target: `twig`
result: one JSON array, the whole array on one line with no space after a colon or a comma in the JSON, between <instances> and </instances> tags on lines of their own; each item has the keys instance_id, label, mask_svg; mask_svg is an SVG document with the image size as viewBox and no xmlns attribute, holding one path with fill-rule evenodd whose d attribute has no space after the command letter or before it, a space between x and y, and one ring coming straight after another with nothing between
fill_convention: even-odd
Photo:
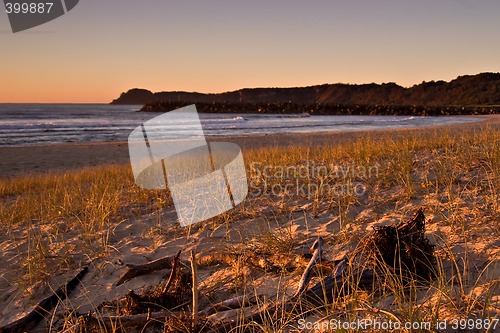
<instances>
[{"instance_id":1,"label":"twig","mask_svg":"<svg viewBox=\"0 0 500 333\"><path fill-rule=\"evenodd\" d=\"M196 264L195 255L194 251L191 251L191 255L190 262L191 260L192 278L192 283L193 305L192 314L193 326L193 330L197 332L198 314L198 292L197 269Z\"/></svg>"}]
</instances>

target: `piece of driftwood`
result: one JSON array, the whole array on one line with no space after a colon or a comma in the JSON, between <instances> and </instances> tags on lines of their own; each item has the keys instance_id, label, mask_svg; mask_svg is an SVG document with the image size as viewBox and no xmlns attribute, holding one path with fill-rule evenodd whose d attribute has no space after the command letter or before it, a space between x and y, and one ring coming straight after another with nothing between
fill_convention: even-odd
<instances>
[{"instance_id":1,"label":"piece of driftwood","mask_svg":"<svg viewBox=\"0 0 500 333\"><path fill-rule=\"evenodd\" d=\"M86 315L79 317L78 323L62 332L63 333L78 333L85 327L90 327L92 326L107 331L112 331L117 328L131 328L142 329L152 322L157 322L163 325L163 321L167 318L179 317L182 312L163 310L148 313L125 316L101 316L97 317ZM243 295L214 304L198 312L198 317L205 317L221 311L240 308L255 304L261 299L261 296L247 296Z\"/></svg>"},{"instance_id":2,"label":"piece of driftwood","mask_svg":"<svg viewBox=\"0 0 500 333\"><path fill-rule=\"evenodd\" d=\"M326 301L331 302L335 296L341 290L343 285L347 283L344 273L347 268L348 262L346 257L337 263L332 273L305 292L295 295L283 304L278 304L275 308L274 313L284 312L289 312L302 307L304 305L317 307L326 304ZM270 315L267 312L266 316ZM269 312L269 309L265 310Z\"/></svg>"},{"instance_id":3,"label":"piece of driftwood","mask_svg":"<svg viewBox=\"0 0 500 333\"><path fill-rule=\"evenodd\" d=\"M395 225L375 226L373 233L364 239L355 251L359 262L365 263L378 273L382 275L388 272L401 275L405 283L415 280L426 281L428 282L434 278L437 271L437 266L436 259L434 255L434 246L425 235L425 216L422 209L419 209L415 215L410 219L406 221L402 221Z\"/></svg>"},{"instance_id":4,"label":"piece of driftwood","mask_svg":"<svg viewBox=\"0 0 500 333\"><path fill-rule=\"evenodd\" d=\"M311 249L314 249L314 253L302 275L301 279L300 279L298 288L293 297L299 296L304 290L306 290L310 280L312 276L313 271L317 263L321 261L323 249L323 237L319 237L312 246Z\"/></svg>"},{"instance_id":5,"label":"piece of driftwood","mask_svg":"<svg viewBox=\"0 0 500 333\"><path fill-rule=\"evenodd\" d=\"M354 272L347 274L348 266L348 259L346 257L337 264L332 273L305 292L300 298L296 297L291 299L288 303L285 308L288 311L292 310L296 305L311 307L319 307L333 302L337 298L349 293L350 289L356 290L359 289L367 290L372 289L374 282L374 275L372 270L361 270L358 272Z\"/></svg>"},{"instance_id":6,"label":"piece of driftwood","mask_svg":"<svg viewBox=\"0 0 500 333\"><path fill-rule=\"evenodd\" d=\"M209 316L218 312L226 311L228 310L241 308L256 304L263 298L259 295L247 296L249 295L242 295L237 297L236 297L216 303L210 306L205 309L198 312L198 316Z\"/></svg>"},{"instance_id":7,"label":"piece of driftwood","mask_svg":"<svg viewBox=\"0 0 500 333\"><path fill-rule=\"evenodd\" d=\"M69 294L76 288L88 271L88 267L84 267L78 274L64 285L60 287L50 296L39 302L35 308L25 316L12 323L0 328L0 333L17 333L28 332L36 328L37 325L44 319L47 314L50 314L51 310L61 301L66 299Z\"/></svg>"},{"instance_id":8,"label":"piece of driftwood","mask_svg":"<svg viewBox=\"0 0 500 333\"><path fill-rule=\"evenodd\" d=\"M136 277L149 274L153 272L172 268L172 261L176 256L168 256L148 263L135 265L131 264L127 264L127 269L114 284L114 286L118 286ZM238 255L224 252L216 252L197 258L196 262L198 267L204 268L205 267L220 263L228 265L232 265L238 261ZM247 263L258 268L269 270L273 269L277 270L280 268L273 267L272 263L268 262L265 257L255 256L250 256L245 259ZM191 263L189 260L179 260L180 264L186 267L190 267Z\"/></svg>"},{"instance_id":9,"label":"piece of driftwood","mask_svg":"<svg viewBox=\"0 0 500 333\"><path fill-rule=\"evenodd\" d=\"M115 283L115 286L118 286L124 283L133 278L153 272L166 269L171 269L173 266L173 261L175 258L175 256L169 256L145 264L137 265L127 265L127 270L120 277ZM180 261L184 264L188 264L189 263Z\"/></svg>"},{"instance_id":10,"label":"piece of driftwood","mask_svg":"<svg viewBox=\"0 0 500 333\"><path fill-rule=\"evenodd\" d=\"M177 272L179 269L180 262L179 264L180 257L181 251L180 249L172 261L172 269L169 277L167 281L167 282L162 290L162 294L166 294L167 293L176 277Z\"/></svg>"},{"instance_id":11,"label":"piece of driftwood","mask_svg":"<svg viewBox=\"0 0 500 333\"><path fill-rule=\"evenodd\" d=\"M153 322L157 322L162 325L165 318L172 317L176 317L180 315L180 312L161 310L163 311L159 311L146 313L126 316L104 316L96 317L89 315L79 316L77 324L63 331L63 333L78 333L86 330L83 328L94 327L104 332L113 332L117 329L137 328L137 329L141 330L149 324Z\"/></svg>"}]
</instances>

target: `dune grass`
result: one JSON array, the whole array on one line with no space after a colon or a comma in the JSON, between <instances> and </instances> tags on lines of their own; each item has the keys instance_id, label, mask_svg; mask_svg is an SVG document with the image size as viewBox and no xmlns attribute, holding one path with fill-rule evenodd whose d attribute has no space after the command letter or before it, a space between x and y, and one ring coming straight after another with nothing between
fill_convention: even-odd
<instances>
[{"instance_id":1,"label":"dune grass","mask_svg":"<svg viewBox=\"0 0 500 333\"><path fill-rule=\"evenodd\" d=\"M135 185L128 166L108 166L101 168L92 168L60 174L54 173L22 176L0 181L0 230L20 242L26 241L28 245L28 252L24 254L25 258L23 280L32 284L63 268L70 268L73 254L79 254L91 259L104 255L109 252L110 246L108 239L114 227L125 219L154 212L170 204L171 200L168 191L145 191ZM68 244L70 231L74 233L73 244Z\"/></svg>"},{"instance_id":2,"label":"dune grass","mask_svg":"<svg viewBox=\"0 0 500 333\"><path fill-rule=\"evenodd\" d=\"M194 227L189 233L208 228L213 230L241 219L260 216L283 225L299 205L306 205L309 218L316 218L326 209L338 215L339 233L328 236L326 242L335 250L356 246L365 231L355 225L371 222L357 216L368 208L376 218L395 213L399 217L406 217L420 207L425 208L437 247L438 269L436 280L424 289L416 283L405 287L397 276L388 276L385 291L371 294L359 289L317 311L282 317L279 321L267 320L260 324L242 322L239 331L252 330L271 332L283 332L297 325L299 318L324 321L334 318L350 321L361 318L373 318L403 322L434 322L448 318L497 319L500 312L500 277L490 273L499 260L500 218L499 182L500 176L500 131L496 128L484 126L461 132L449 129L429 130L394 134L377 132L362 134L352 142L343 145L317 146L269 147L244 150L250 190L247 200L235 209ZM19 273L25 285L32 285L46 278L55 271L80 265L73 257L78 254L88 259L107 255L114 244L108 240L114 227L124 220L156 212L173 205L168 191L148 191L138 188L134 183L130 166L101 167L69 172L26 176L0 180L0 231L27 244L28 251L24 253ZM303 240L284 228L262 235L261 240L267 252L288 253ZM478 264L480 248L485 242L494 246L488 249L490 257ZM71 246L67 234L74 232L82 246ZM283 273L282 280L290 279L289 273ZM263 213L263 207L268 207L273 213ZM357 193L354 184L361 186ZM58 265L52 264L57 257Z\"/></svg>"}]
</instances>

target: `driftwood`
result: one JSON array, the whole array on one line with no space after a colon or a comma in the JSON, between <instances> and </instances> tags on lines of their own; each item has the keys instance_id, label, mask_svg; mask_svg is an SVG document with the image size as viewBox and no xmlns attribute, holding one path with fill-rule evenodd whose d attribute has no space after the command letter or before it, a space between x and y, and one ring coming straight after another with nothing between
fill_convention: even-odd
<instances>
[{"instance_id":1,"label":"driftwood","mask_svg":"<svg viewBox=\"0 0 500 333\"><path fill-rule=\"evenodd\" d=\"M209 316L218 312L241 308L256 304L262 299L262 296L258 295L251 296L244 295L236 297L230 299L219 302L212 305L203 310L199 311L198 314L200 317L205 316Z\"/></svg>"},{"instance_id":2,"label":"driftwood","mask_svg":"<svg viewBox=\"0 0 500 333\"><path fill-rule=\"evenodd\" d=\"M94 317L89 315L79 316L77 324L63 331L63 333L78 333L85 330L86 327L95 327L105 332L113 332L118 328L138 328L142 329L153 322L163 323L166 318L179 316L181 312L166 311L161 311L125 316L106 316Z\"/></svg>"},{"instance_id":3,"label":"driftwood","mask_svg":"<svg viewBox=\"0 0 500 333\"><path fill-rule=\"evenodd\" d=\"M363 270L357 279L348 279L346 273L348 266L348 261L347 257L337 262L331 274L306 291L307 286L310 282L315 265L321 260L323 241L320 237L311 248L316 250L309 264L304 271L297 292L286 302L281 304L269 303L263 305L260 311L246 318L245 321L252 321L260 324L267 318L277 318L287 312L296 312L306 307L320 307L332 302L336 296L343 294L351 287L365 289L369 289L373 287L374 276L371 270ZM142 328L152 321L159 321L175 317L177 313L166 311L160 311L149 314L144 314L129 316L109 316L92 319L94 325L101 323L107 330L117 326ZM200 311L193 312L192 319L195 324L198 317L206 317L221 311L241 308L258 303L261 297L257 296L248 296L244 295L217 303ZM238 322L223 322L211 328L209 332L229 332L236 326ZM196 309L196 304L192 309Z\"/></svg>"},{"instance_id":4,"label":"driftwood","mask_svg":"<svg viewBox=\"0 0 500 333\"><path fill-rule=\"evenodd\" d=\"M79 333L86 327L94 327L108 331L112 331L117 328L137 328L141 329L154 322L161 324L168 318L179 318L184 312L178 311L161 310L147 313L125 316L96 316L84 315L79 317L77 324L63 331L63 333ZM214 304L197 313L197 317L205 317L223 311L240 308L255 304L263 297L259 296L247 296L243 295Z\"/></svg>"},{"instance_id":5,"label":"driftwood","mask_svg":"<svg viewBox=\"0 0 500 333\"><path fill-rule=\"evenodd\" d=\"M333 302L337 296L338 297L348 294L350 289L359 289L368 290L372 289L375 281L373 271L369 270L364 270L351 274L347 274L346 270L348 270L348 261L347 257L339 262L332 273L305 292L300 299L296 297L291 299L286 309L290 311L290 306L296 304L305 305L308 307L318 307Z\"/></svg>"},{"instance_id":6,"label":"driftwood","mask_svg":"<svg viewBox=\"0 0 500 333\"><path fill-rule=\"evenodd\" d=\"M260 324L267 320L278 320L285 312L303 312L308 309L321 307L333 302L336 297L341 297L348 294L353 290L363 289L368 290L373 290L379 282L379 278L385 273L391 270L396 273L400 272L412 278L427 280L432 277L435 266L434 247L424 235L425 229L425 217L421 208L409 221L401 222L395 226L377 227L372 235L366 238L354 252L352 256L359 256L357 263L361 263L361 267L355 267L354 262L349 267L348 258L346 257L338 262L331 274L306 291L305 289L311 277L309 273L316 264L314 256L303 274L299 288L292 298L282 304L269 303L262 306L260 311L241 320L245 322L254 322ZM213 333L228 332L233 331L238 322L223 322L209 331ZM364 260L370 261L371 266L365 266ZM398 267L399 262L404 266Z\"/></svg>"},{"instance_id":7,"label":"driftwood","mask_svg":"<svg viewBox=\"0 0 500 333\"><path fill-rule=\"evenodd\" d=\"M285 302L271 301L260 305L259 311L237 321L225 322L203 326L200 330L204 332L229 332L242 322L254 322L259 324L280 319L286 313L305 313L313 308L318 309L330 304L340 297L346 296L356 290L375 290L382 284L385 274L402 273L409 278L431 278L435 258L433 252L434 247L425 236L425 217L420 209L411 220L392 226L376 227L373 233L363 241L358 246L349 256L337 261L331 273L313 286L308 288L317 266L322 263L323 240L320 236L311 249L314 253L302 275L296 293ZM103 327L107 330L112 330L117 327L143 328L152 322L165 323L187 320L193 323L191 327L195 332L202 326L201 322L209 316L221 311L240 308L259 303L260 296L240 296L214 304L198 312L198 287L195 256L191 252L191 270L193 302L190 317L185 317L185 312L174 313L169 311L162 311L126 316L85 317L93 327ZM134 277L157 270L173 268L164 290L168 290L180 264L186 264L179 259L180 251L176 256L163 258L147 264L130 266L115 284L118 285ZM424 265L429 269L422 274L422 269Z\"/></svg>"},{"instance_id":8,"label":"driftwood","mask_svg":"<svg viewBox=\"0 0 500 333\"><path fill-rule=\"evenodd\" d=\"M181 251L179 250L172 262L172 269L169 277L166 284L162 290L163 295L164 294L167 293L175 279L178 271L179 269L179 264Z\"/></svg>"},{"instance_id":9,"label":"driftwood","mask_svg":"<svg viewBox=\"0 0 500 333\"><path fill-rule=\"evenodd\" d=\"M114 284L114 286L118 286L136 277L149 274L153 272L173 268L172 261L176 256L168 256L145 264L134 265L132 264L127 264L127 269ZM239 260L237 254L227 253L213 253L197 258L196 261L197 266L202 268L216 264L222 263L220 264L232 265ZM254 255L245 257L245 262L254 267L269 271L269 270L276 271L281 270L281 267L279 267L270 262L266 257ZM180 264L185 267L191 267L191 261L187 260L179 260Z\"/></svg>"},{"instance_id":10,"label":"driftwood","mask_svg":"<svg viewBox=\"0 0 500 333\"><path fill-rule=\"evenodd\" d=\"M310 289L306 291L294 296L287 301L279 304L273 303L264 304L259 311L245 318L243 322L254 322L259 324L271 319L277 319L285 313L300 310L305 304L309 307L316 307L323 306L332 300L337 291L342 289L342 287L347 281L345 278L344 272L347 266L347 259L343 259L337 264L332 273L322 281L318 283ZM224 333L233 331L238 322L223 322L211 329L209 333Z\"/></svg>"},{"instance_id":11,"label":"driftwood","mask_svg":"<svg viewBox=\"0 0 500 333\"><path fill-rule=\"evenodd\" d=\"M300 280L299 285L294 297L300 295L307 287L312 276L312 273L317 263L321 261L323 249L323 241L322 237L319 237L312 246L311 249L315 249L313 255L302 276Z\"/></svg>"},{"instance_id":12,"label":"driftwood","mask_svg":"<svg viewBox=\"0 0 500 333\"><path fill-rule=\"evenodd\" d=\"M175 258L175 256L168 256L145 264L137 265L127 265L127 269L125 273L123 273L121 277L115 282L115 286L118 286L126 282L131 279L139 276L148 274L152 272L167 269L171 269L173 266L173 261ZM183 264L187 264L186 262L182 262Z\"/></svg>"},{"instance_id":13,"label":"driftwood","mask_svg":"<svg viewBox=\"0 0 500 333\"><path fill-rule=\"evenodd\" d=\"M8 333L25 332L33 330L60 301L65 300L70 293L76 288L88 271L88 267L84 267L78 274L64 285L60 287L50 296L38 303L34 310L33 310L25 316L12 323L0 328L0 333Z\"/></svg>"},{"instance_id":14,"label":"driftwood","mask_svg":"<svg viewBox=\"0 0 500 333\"><path fill-rule=\"evenodd\" d=\"M403 276L404 283L413 280L429 281L434 278L437 271L437 266L436 259L434 255L434 245L430 243L429 239L425 237L425 216L422 209L419 209L415 215L407 221L403 221L395 225L390 225L374 227L374 232L361 243L356 250L356 255L369 265L374 270L381 275L387 274L389 272Z\"/></svg>"},{"instance_id":15,"label":"driftwood","mask_svg":"<svg viewBox=\"0 0 500 333\"><path fill-rule=\"evenodd\" d=\"M262 323L264 318L277 317L286 312L297 311L302 308L302 304L309 307L313 306L318 307L332 301L336 294L348 283L345 277L344 273L347 268L347 259L345 258L338 262L331 274L308 290L304 291L293 297L288 301L282 304L277 305L273 303L264 304L259 312L247 317L245 321L252 321L258 323ZM110 330L116 329L116 327L127 328L138 328L142 329L152 322L162 323L166 318L174 318L180 315L180 312L164 311L158 311L147 314L140 314L128 316L103 316L95 318L91 316L81 316L78 324L65 332L79 332L80 327L89 327L89 325L103 329ZM211 305L205 309L197 312L195 317L206 317L221 311L241 308L256 304L263 298L259 296L247 296L243 295ZM228 332L233 329L238 324L235 322L224 322L212 328L209 332ZM370 288L373 281L373 274L365 271L359 280L359 287ZM302 274L308 277L302 281L307 285L313 274ZM318 241L320 246L316 248L315 252L321 249L321 241ZM312 270L313 265L308 265L307 270Z\"/></svg>"}]
</instances>

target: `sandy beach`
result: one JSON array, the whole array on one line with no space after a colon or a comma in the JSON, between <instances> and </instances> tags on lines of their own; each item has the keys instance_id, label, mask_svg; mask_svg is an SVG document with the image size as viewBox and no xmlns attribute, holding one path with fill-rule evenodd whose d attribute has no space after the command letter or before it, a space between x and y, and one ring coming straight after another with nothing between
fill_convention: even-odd
<instances>
[{"instance_id":1,"label":"sandy beach","mask_svg":"<svg viewBox=\"0 0 500 333\"><path fill-rule=\"evenodd\" d=\"M0 136L0 333L456 333L500 333L500 43L500 1L187 1L58 1L4 1L5 13L1 23Z\"/></svg>"},{"instance_id":2,"label":"sandy beach","mask_svg":"<svg viewBox=\"0 0 500 333\"><path fill-rule=\"evenodd\" d=\"M138 190L130 178L127 143L70 144L0 148L0 186L3 224L0 245L0 327L24 316L42 299L71 278L85 266L88 272L74 292L37 327L42 330L52 326L58 332L78 324L78 316L91 312L110 314L109 303L127 296L130 290L140 295L149 286L165 285L170 270L161 270L116 284L129 265L146 263L182 252L180 259L187 263L190 251L195 251L200 282L200 308L237 296L247 294L264 296L268 299L288 298L293 295L310 257L310 246L321 236L325 243L323 268L314 274L311 285L321 281L322 275L332 271L334 263L355 250L375 226L390 225L406 221L422 207L426 220L426 236L436 247L435 253L438 264L437 278L405 295L404 287L390 284L375 293L359 291L330 305L337 318L377 318L381 320L417 321L498 318L500 314L500 215L498 203L498 132L500 128L500 115L486 117L484 122L450 127L369 132L330 133L229 138L217 139L236 143L242 147L248 168L252 161L275 166L326 165L332 161L339 165L356 166L357 175L348 175L339 182L362 181L364 193L302 194L269 193L258 170L248 170L250 191L244 203L226 214L188 228L179 228L175 210L167 194ZM271 324L270 331L292 332L298 325L297 316L289 316ZM238 309L213 313L208 318L214 321L242 318ZM313 322L329 320L319 309L301 317ZM272 186L283 186L285 179L267 179ZM300 186L317 181L298 177L296 185ZM16 176L40 175L36 181ZM377 174L360 174L372 166ZM263 305L256 304L247 311L259 311Z\"/></svg>"}]
</instances>

